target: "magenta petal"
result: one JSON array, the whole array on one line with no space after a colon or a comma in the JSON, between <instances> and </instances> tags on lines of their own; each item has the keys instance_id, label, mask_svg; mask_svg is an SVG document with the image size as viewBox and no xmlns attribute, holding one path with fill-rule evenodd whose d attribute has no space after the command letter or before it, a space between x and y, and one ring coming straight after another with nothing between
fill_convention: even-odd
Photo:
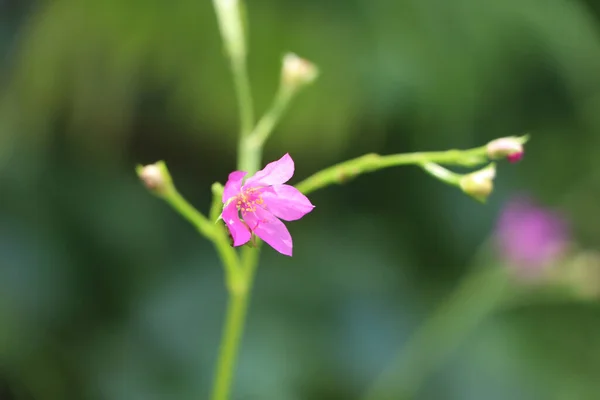
<instances>
[{"instance_id":1,"label":"magenta petal","mask_svg":"<svg viewBox=\"0 0 600 400\"><path fill-rule=\"evenodd\" d=\"M245 186L254 187L266 186L282 184L288 181L294 175L294 163L290 155L287 152L281 159L272 162L266 165L263 169L259 171L253 176L246 181Z\"/></svg>"},{"instance_id":2,"label":"magenta petal","mask_svg":"<svg viewBox=\"0 0 600 400\"><path fill-rule=\"evenodd\" d=\"M232 202L223 209L222 218L225 222L230 232L234 242L234 246L240 246L248 242L251 237L251 233L247 226L239 219L237 207L235 202Z\"/></svg>"},{"instance_id":3,"label":"magenta petal","mask_svg":"<svg viewBox=\"0 0 600 400\"><path fill-rule=\"evenodd\" d=\"M291 256L293 244L291 236L285 225L273 215L267 211L259 207L257 207L255 212L243 213L244 220L256 235L263 240L277 251L284 255Z\"/></svg>"},{"instance_id":4,"label":"magenta petal","mask_svg":"<svg viewBox=\"0 0 600 400\"><path fill-rule=\"evenodd\" d=\"M222 198L222 202L225 203L231 198L239 194L241 190L241 184L243 179L247 173L243 171L234 171L229 174L228 179L225 185Z\"/></svg>"},{"instance_id":5,"label":"magenta petal","mask_svg":"<svg viewBox=\"0 0 600 400\"><path fill-rule=\"evenodd\" d=\"M294 187L289 185L274 185L261 193L263 199L268 210L277 217L286 221L298 220L308 213L313 210L314 206L307 197Z\"/></svg>"}]
</instances>

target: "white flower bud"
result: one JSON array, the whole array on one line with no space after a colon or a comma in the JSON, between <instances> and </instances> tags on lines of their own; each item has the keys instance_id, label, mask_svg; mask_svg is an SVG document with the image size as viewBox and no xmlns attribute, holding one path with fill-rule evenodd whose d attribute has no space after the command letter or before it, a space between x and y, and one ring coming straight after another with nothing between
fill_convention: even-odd
<instances>
[{"instance_id":1,"label":"white flower bud","mask_svg":"<svg viewBox=\"0 0 600 400\"><path fill-rule=\"evenodd\" d=\"M162 161L153 164L142 166L138 166L137 171L138 175L148 190L149 190L157 194L164 194L171 186L171 179L166 167Z\"/></svg>"},{"instance_id":2,"label":"white flower bud","mask_svg":"<svg viewBox=\"0 0 600 400\"><path fill-rule=\"evenodd\" d=\"M313 82L317 78L319 73L317 67L309 61L302 58L293 53L288 53L283 57L282 76L282 83L290 88L295 89Z\"/></svg>"},{"instance_id":3,"label":"white flower bud","mask_svg":"<svg viewBox=\"0 0 600 400\"><path fill-rule=\"evenodd\" d=\"M493 183L496 173L495 164L490 164L489 166L481 170L463 176L460 180L459 185L463 191L465 193L482 202L486 201L488 196L493 192Z\"/></svg>"}]
</instances>

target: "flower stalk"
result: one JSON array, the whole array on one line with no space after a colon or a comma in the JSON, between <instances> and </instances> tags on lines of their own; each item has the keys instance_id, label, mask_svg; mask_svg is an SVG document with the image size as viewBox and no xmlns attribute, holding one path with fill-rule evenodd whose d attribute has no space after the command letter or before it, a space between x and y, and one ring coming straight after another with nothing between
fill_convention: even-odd
<instances>
[{"instance_id":1,"label":"flower stalk","mask_svg":"<svg viewBox=\"0 0 600 400\"><path fill-rule=\"evenodd\" d=\"M316 69L308 62L297 57L292 60L288 55L284 59L280 87L271 107L255 126L252 95L248 76L244 33L238 0L214 0L223 40L229 55L240 116L240 133L238 147L238 170L251 174L259 170L262 159L262 151L266 141L282 117L298 89L316 78ZM239 273L235 274L236 279L228 286L229 298L225 324L222 336L212 395L213 400L228 400L237 359L238 348L242 337L249 300L257 267L261 242L257 240L255 248L243 247L241 251L241 261L237 259ZM212 220L218 220L217 213L220 208L219 202L225 189L213 184L213 202L210 214ZM223 225L217 222L215 240L220 242L229 241ZM234 268L226 267L229 271Z\"/></svg>"},{"instance_id":2,"label":"flower stalk","mask_svg":"<svg viewBox=\"0 0 600 400\"><path fill-rule=\"evenodd\" d=\"M242 170L253 171L257 170L260 164L260 158L255 151L247 151L247 141L252 131L254 123L254 108L247 66L247 41L242 17L241 0L213 0L222 39L230 63L238 107L240 126L240 138L238 148L238 167Z\"/></svg>"},{"instance_id":3,"label":"flower stalk","mask_svg":"<svg viewBox=\"0 0 600 400\"><path fill-rule=\"evenodd\" d=\"M481 165L487 162L486 146L465 150L453 150L433 152L423 152L382 155L371 153L337 164L316 173L297 184L296 188L306 195L310 193L333 184L342 184L353 178L366 173L373 172L386 168L408 165L425 165L429 163L434 163L442 165L448 165L470 167Z\"/></svg>"},{"instance_id":4,"label":"flower stalk","mask_svg":"<svg viewBox=\"0 0 600 400\"><path fill-rule=\"evenodd\" d=\"M268 112L260 119L249 140L250 146L261 150L269 137L278 121L280 120L291 101L294 93L285 86L281 85L276 95L272 105Z\"/></svg>"},{"instance_id":5,"label":"flower stalk","mask_svg":"<svg viewBox=\"0 0 600 400\"><path fill-rule=\"evenodd\" d=\"M212 185L213 201L207 217L197 210L176 190L166 166L163 162L144 167L138 167L138 174L148 190L164 200L177 212L194 226L200 234L213 242L224 267L226 287L229 296L211 398L213 400L227 400L230 393L241 340L260 253L261 241L257 240L253 247L243 246L239 252L232 246L241 246L246 243L254 243L255 235L263 239L282 254L291 255L292 245L291 236L279 219L290 221L300 218L314 207L304 195L333 184L341 184L359 175L395 166L410 165L419 166L438 179L461 188L467 193L482 198L482 193L469 193L474 190L470 185L465 190L464 179L473 175L459 175L445 169L441 165L469 167L481 166L489 161L490 156L510 158L515 157L515 143L524 144L528 138L511 138L509 143L503 142L473 149L386 155L368 154L333 166L318 172L292 187L285 184L293 173L293 162L284 157L259 171L262 164L262 152L265 144L297 93L316 79L319 73L315 65L291 53L284 56L279 88L271 106L255 126L254 107L247 65L247 39L242 17L241 0L213 0L226 55L229 60L237 100L240 126L239 132L237 171L232 173L224 188L219 182ZM436 355L431 357L431 362L419 371L425 371L438 360ZM446 317L434 317L433 326L437 326ZM431 328L426 326L424 336L432 335ZM471 326L472 318L465 326ZM260 224L269 223L266 228Z\"/></svg>"},{"instance_id":6,"label":"flower stalk","mask_svg":"<svg viewBox=\"0 0 600 400\"><path fill-rule=\"evenodd\" d=\"M218 218L223 209L222 197L224 192L223 186L218 183L212 184L213 200L210 212L210 220L188 203L176 190L164 163L156 163L165 174L166 188L157 191L156 169L148 170L138 166L138 173L148 188L167 202L180 214L195 226L202 235L214 242L226 272L229 299L212 396L213 400L228 400L239 345L242 335L249 299L258 262L259 250L253 248L243 247L239 255L231 245L225 226ZM318 172L296 185L297 191L307 194L333 184L341 184L356 176L386 168L405 165L415 165L420 166L433 176L449 184L460 186L464 179L493 167L489 166L479 171L462 176L444 169L441 165L466 166L477 166L487 162L487 146L472 149L385 155L369 154L343 162ZM240 134L240 147L247 160L252 159L259 160L261 147L252 146ZM261 164L257 164L248 169L257 170ZM260 247L260 240L256 247Z\"/></svg>"},{"instance_id":7,"label":"flower stalk","mask_svg":"<svg viewBox=\"0 0 600 400\"><path fill-rule=\"evenodd\" d=\"M439 180L452 186L460 186L460 182L463 177L459 174L454 173L443 167L438 164L431 162L427 162L420 165L425 172Z\"/></svg>"},{"instance_id":8,"label":"flower stalk","mask_svg":"<svg viewBox=\"0 0 600 400\"><path fill-rule=\"evenodd\" d=\"M277 124L281 119L295 96L303 87L312 83L318 78L318 70L316 66L308 61L299 57L293 53L289 53L284 56L282 63L281 75L279 87L272 104L269 109L258 122L248 138L248 147L253 148L253 152L260 158L264 146Z\"/></svg>"}]
</instances>

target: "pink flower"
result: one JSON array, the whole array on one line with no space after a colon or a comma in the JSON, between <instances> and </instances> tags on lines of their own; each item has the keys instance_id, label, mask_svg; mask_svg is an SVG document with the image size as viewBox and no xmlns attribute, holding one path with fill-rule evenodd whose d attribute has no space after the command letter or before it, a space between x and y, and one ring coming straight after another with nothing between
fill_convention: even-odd
<instances>
[{"instance_id":1,"label":"pink flower","mask_svg":"<svg viewBox=\"0 0 600 400\"><path fill-rule=\"evenodd\" d=\"M280 220L289 221L298 220L311 211L314 207L307 197L295 188L285 184L294 174L294 162L288 153L280 159L271 163L241 184L248 172L236 171L230 173L224 189L222 200L224 204L222 216L231 234L234 246L240 246L246 244L254 234L263 240L280 253L291 256L293 244L291 236L286 227Z\"/></svg>"},{"instance_id":2,"label":"pink flower","mask_svg":"<svg viewBox=\"0 0 600 400\"><path fill-rule=\"evenodd\" d=\"M554 211L544 208L527 196L518 196L510 201L503 209L497 223L496 232L496 244L502 258L517 269L522 275L535 275L543 272L544 268L561 255L567 247L570 239L568 224L564 217Z\"/></svg>"}]
</instances>

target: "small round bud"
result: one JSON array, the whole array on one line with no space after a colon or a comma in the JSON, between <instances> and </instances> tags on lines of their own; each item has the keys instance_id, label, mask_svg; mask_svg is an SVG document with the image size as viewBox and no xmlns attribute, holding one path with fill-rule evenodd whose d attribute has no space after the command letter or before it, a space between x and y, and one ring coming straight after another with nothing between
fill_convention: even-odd
<instances>
[{"instance_id":1,"label":"small round bud","mask_svg":"<svg viewBox=\"0 0 600 400\"><path fill-rule=\"evenodd\" d=\"M460 180L459 185L463 191L465 193L484 203L493 190L493 180L495 177L495 168L494 164L489 164L491 165L483 169L464 176Z\"/></svg>"},{"instance_id":2,"label":"small round bud","mask_svg":"<svg viewBox=\"0 0 600 400\"><path fill-rule=\"evenodd\" d=\"M282 76L282 83L294 89L311 83L318 77L318 69L315 65L293 53L288 53L283 57Z\"/></svg>"},{"instance_id":3,"label":"small round bud","mask_svg":"<svg viewBox=\"0 0 600 400\"><path fill-rule=\"evenodd\" d=\"M499 159L506 158L509 162L514 163L519 161L523 158L524 152L523 143L523 139L515 137L507 137L498 139L488 142L487 149L487 154L490 159Z\"/></svg>"},{"instance_id":4,"label":"small round bud","mask_svg":"<svg viewBox=\"0 0 600 400\"><path fill-rule=\"evenodd\" d=\"M161 172L159 167L155 165L147 165L141 170L140 177L147 188L151 190L155 190L161 187L164 183Z\"/></svg>"},{"instance_id":5,"label":"small round bud","mask_svg":"<svg viewBox=\"0 0 600 400\"><path fill-rule=\"evenodd\" d=\"M157 162L157 163L144 166L138 166L137 171L138 175L148 190L149 190L157 194L164 194L170 185L170 177L166 168L163 162Z\"/></svg>"}]
</instances>

